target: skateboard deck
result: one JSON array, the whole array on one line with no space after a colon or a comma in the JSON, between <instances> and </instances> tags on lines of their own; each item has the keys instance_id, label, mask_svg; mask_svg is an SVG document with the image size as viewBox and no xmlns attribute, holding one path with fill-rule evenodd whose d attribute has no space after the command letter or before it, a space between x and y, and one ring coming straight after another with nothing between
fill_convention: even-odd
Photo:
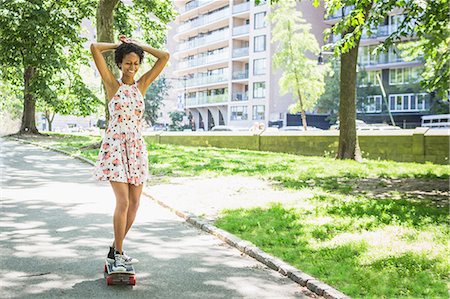
<instances>
[{"instance_id":1,"label":"skateboard deck","mask_svg":"<svg viewBox=\"0 0 450 299\"><path fill-rule=\"evenodd\" d=\"M107 285L114 285L121 284L132 285L132 286L136 285L136 279L135 270L133 266L131 265L126 265L126 271L117 272L113 271L112 266L114 264L108 263L110 262L105 261L104 269L106 281Z\"/></svg>"}]
</instances>

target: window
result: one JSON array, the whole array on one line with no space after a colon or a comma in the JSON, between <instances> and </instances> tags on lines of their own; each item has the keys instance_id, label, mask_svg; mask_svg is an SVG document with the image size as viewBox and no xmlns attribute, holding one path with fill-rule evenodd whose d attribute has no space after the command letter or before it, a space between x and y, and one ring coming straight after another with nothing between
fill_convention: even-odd
<instances>
[{"instance_id":1,"label":"window","mask_svg":"<svg viewBox=\"0 0 450 299\"><path fill-rule=\"evenodd\" d=\"M381 80L381 70L376 70L378 71L368 71L364 73L360 73L361 75L360 82L359 86L367 86L369 85L374 86L378 86L379 84L377 77L377 75L379 75Z\"/></svg>"},{"instance_id":2,"label":"window","mask_svg":"<svg viewBox=\"0 0 450 299\"><path fill-rule=\"evenodd\" d=\"M266 50L266 36L264 35L260 35L262 36L255 36L254 39L254 52L261 52Z\"/></svg>"},{"instance_id":3,"label":"window","mask_svg":"<svg viewBox=\"0 0 450 299\"><path fill-rule=\"evenodd\" d=\"M256 82L254 83L253 84L253 98L265 98L265 82Z\"/></svg>"},{"instance_id":4,"label":"window","mask_svg":"<svg viewBox=\"0 0 450 299\"><path fill-rule=\"evenodd\" d=\"M359 99L358 104L357 112L360 113L377 113L381 112L382 108L382 99L381 95L372 95L374 96L369 96L365 99Z\"/></svg>"},{"instance_id":5,"label":"window","mask_svg":"<svg viewBox=\"0 0 450 299\"><path fill-rule=\"evenodd\" d=\"M266 27L265 19L266 13L267 12L262 12L260 13L256 13L254 16L254 29L258 29Z\"/></svg>"},{"instance_id":6,"label":"window","mask_svg":"<svg viewBox=\"0 0 450 299\"><path fill-rule=\"evenodd\" d=\"M412 68L406 68L390 69L389 72L389 84L392 85L409 84L418 82L420 79L420 72L421 72L420 68L416 67Z\"/></svg>"},{"instance_id":7,"label":"window","mask_svg":"<svg viewBox=\"0 0 450 299\"><path fill-rule=\"evenodd\" d=\"M230 107L231 111L231 114L230 119L233 120L246 120L248 119L247 106L232 106Z\"/></svg>"},{"instance_id":8,"label":"window","mask_svg":"<svg viewBox=\"0 0 450 299\"><path fill-rule=\"evenodd\" d=\"M264 75L266 72L266 59L264 58L260 59L255 59L253 62L253 74L256 75Z\"/></svg>"},{"instance_id":9,"label":"window","mask_svg":"<svg viewBox=\"0 0 450 299\"><path fill-rule=\"evenodd\" d=\"M265 118L265 106L263 105L254 105L253 108L253 120L264 120Z\"/></svg>"},{"instance_id":10,"label":"window","mask_svg":"<svg viewBox=\"0 0 450 299\"><path fill-rule=\"evenodd\" d=\"M373 46L363 46L359 48L358 60L361 65L371 65L378 64L380 61L380 55L376 54L374 54L374 50L377 46L375 45L371 45Z\"/></svg>"},{"instance_id":11,"label":"window","mask_svg":"<svg viewBox=\"0 0 450 299\"><path fill-rule=\"evenodd\" d=\"M389 96L389 104L390 110L395 112L406 111L420 111L424 110L429 109L429 103L425 94L398 94Z\"/></svg>"}]
</instances>

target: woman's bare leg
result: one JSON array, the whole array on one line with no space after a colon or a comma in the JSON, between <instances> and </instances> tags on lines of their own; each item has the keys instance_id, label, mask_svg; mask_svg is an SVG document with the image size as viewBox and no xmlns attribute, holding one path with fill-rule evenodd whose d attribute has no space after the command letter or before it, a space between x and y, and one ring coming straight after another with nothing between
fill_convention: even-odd
<instances>
[{"instance_id":1,"label":"woman's bare leg","mask_svg":"<svg viewBox=\"0 0 450 299\"><path fill-rule=\"evenodd\" d=\"M124 238L126 233L127 219L128 210L129 206L129 188L127 183L115 182L110 182L116 197L116 205L113 219L114 231L115 247L116 251L120 252L124 251L122 247Z\"/></svg>"},{"instance_id":2,"label":"woman's bare leg","mask_svg":"<svg viewBox=\"0 0 450 299\"><path fill-rule=\"evenodd\" d=\"M138 186L131 184L129 184L129 203L127 215L126 226L125 231L124 238L134 222L140 203L140 199L142 192L143 188L143 184L142 184ZM111 247L115 247L115 239L114 241Z\"/></svg>"}]
</instances>

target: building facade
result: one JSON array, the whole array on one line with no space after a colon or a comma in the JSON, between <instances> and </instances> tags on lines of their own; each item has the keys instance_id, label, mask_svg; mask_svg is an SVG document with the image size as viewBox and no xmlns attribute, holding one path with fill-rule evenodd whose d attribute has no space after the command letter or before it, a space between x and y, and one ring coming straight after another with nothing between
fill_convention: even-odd
<instances>
[{"instance_id":1,"label":"building facade","mask_svg":"<svg viewBox=\"0 0 450 299\"><path fill-rule=\"evenodd\" d=\"M395 46L390 48L388 52L376 54L372 51L392 33L395 32L404 19L404 13L400 10L394 9L386 16L382 25L371 30L371 34L363 33L361 38L358 57L357 114L357 118L370 123L385 123L392 124L392 119L397 126L404 128L413 128L420 125L422 115L434 113L446 108L440 106L439 102L432 93L428 93L420 86L421 74L424 63L421 58L411 60L404 56L397 45L415 38L414 36L406 37ZM337 11L324 20L330 27L337 23L342 17L348 13L351 6ZM336 41L341 36L333 36L331 41ZM382 88L384 88L385 96L383 94Z\"/></svg>"},{"instance_id":2,"label":"building facade","mask_svg":"<svg viewBox=\"0 0 450 299\"><path fill-rule=\"evenodd\" d=\"M170 66L165 69L166 76L173 77L176 88L170 95L186 111L188 120L195 130L209 130L216 125L249 128L256 122L267 125L271 122L280 122L285 124L289 106L296 102L291 94L280 96L278 82L282 72L272 69L272 56L277 47L271 43L271 26L265 19L270 10L270 5L262 1L257 7L254 1L236 0L191 0L174 2L180 13L168 34L167 48L171 54ZM297 5L306 20L312 24L313 31L319 44L323 44L323 31L326 25L323 19L323 10L315 8L308 2L303 1Z\"/></svg>"}]
</instances>

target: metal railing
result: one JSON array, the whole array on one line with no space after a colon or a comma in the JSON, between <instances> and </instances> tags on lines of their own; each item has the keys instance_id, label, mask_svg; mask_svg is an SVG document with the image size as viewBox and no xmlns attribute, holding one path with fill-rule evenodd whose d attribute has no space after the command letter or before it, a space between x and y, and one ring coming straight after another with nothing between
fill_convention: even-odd
<instances>
[{"instance_id":1,"label":"metal railing","mask_svg":"<svg viewBox=\"0 0 450 299\"><path fill-rule=\"evenodd\" d=\"M178 27L177 32L182 32L192 28L198 27L206 24L210 24L217 20L219 20L228 16L230 11L229 8L227 8L214 13L213 13L209 15L203 15L193 21L188 22L183 24Z\"/></svg>"},{"instance_id":2,"label":"metal railing","mask_svg":"<svg viewBox=\"0 0 450 299\"><path fill-rule=\"evenodd\" d=\"M245 24L240 26L234 27L232 32L233 36L245 34L248 34L249 32L250 27L249 24Z\"/></svg>"},{"instance_id":3,"label":"metal railing","mask_svg":"<svg viewBox=\"0 0 450 299\"><path fill-rule=\"evenodd\" d=\"M179 63L178 66L179 69L183 69L191 67L195 67L197 66L204 65L212 63L219 61L228 60L229 58L229 51L225 51L220 53L197 58L185 61Z\"/></svg>"},{"instance_id":4,"label":"metal railing","mask_svg":"<svg viewBox=\"0 0 450 299\"><path fill-rule=\"evenodd\" d=\"M233 96L231 100L234 101L248 101L248 93L244 92L233 92Z\"/></svg>"},{"instance_id":5,"label":"metal railing","mask_svg":"<svg viewBox=\"0 0 450 299\"><path fill-rule=\"evenodd\" d=\"M228 75L226 74L218 74L220 75L215 75L199 77L190 79L189 78L186 82L186 86L189 87L194 86L211 84L224 82L228 80Z\"/></svg>"},{"instance_id":6,"label":"metal railing","mask_svg":"<svg viewBox=\"0 0 450 299\"><path fill-rule=\"evenodd\" d=\"M249 74L248 70L244 70L246 71L234 71L232 74L232 79L235 80L248 79L249 75Z\"/></svg>"},{"instance_id":7,"label":"metal railing","mask_svg":"<svg viewBox=\"0 0 450 299\"><path fill-rule=\"evenodd\" d=\"M228 102L228 92L224 94L207 96L200 96L189 98L186 99L186 105L187 107L191 106L195 106L207 104L221 103Z\"/></svg>"},{"instance_id":8,"label":"metal railing","mask_svg":"<svg viewBox=\"0 0 450 299\"><path fill-rule=\"evenodd\" d=\"M245 2L233 6L233 14L234 14L247 11L250 9L250 2Z\"/></svg>"},{"instance_id":9,"label":"metal railing","mask_svg":"<svg viewBox=\"0 0 450 299\"><path fill-rule=\"evenodd\" d=\"M227 29L221 32L213 33L209 35L203 36L180 44L177 49L178 51L182 51L182 50L195 48L209 43L227 39L229 34L229 30Z\"/></svg>"},{"instance_id":10,"label":"metal railing","mask_svg":"<svg viewBox=\"0 0 450 299\"><path fill-rule=\"evenodd\" d=\"M196 8L200 7L204 5L214 1L215 0L196 0L190 2L180 9L180 13L184 13Z\"/></svg>"},{"instance_id":11,"label":"metal railing","mask_svg":"<svg viewBox=\"0 0 450 299\"><path fill-rule=\"evenodd\" d=\"M241 48L234 48L232 52L232 57L235 58L239 57L248 56L249 54L249 47L243 47Z\"/></svg>"}]
</instances>

